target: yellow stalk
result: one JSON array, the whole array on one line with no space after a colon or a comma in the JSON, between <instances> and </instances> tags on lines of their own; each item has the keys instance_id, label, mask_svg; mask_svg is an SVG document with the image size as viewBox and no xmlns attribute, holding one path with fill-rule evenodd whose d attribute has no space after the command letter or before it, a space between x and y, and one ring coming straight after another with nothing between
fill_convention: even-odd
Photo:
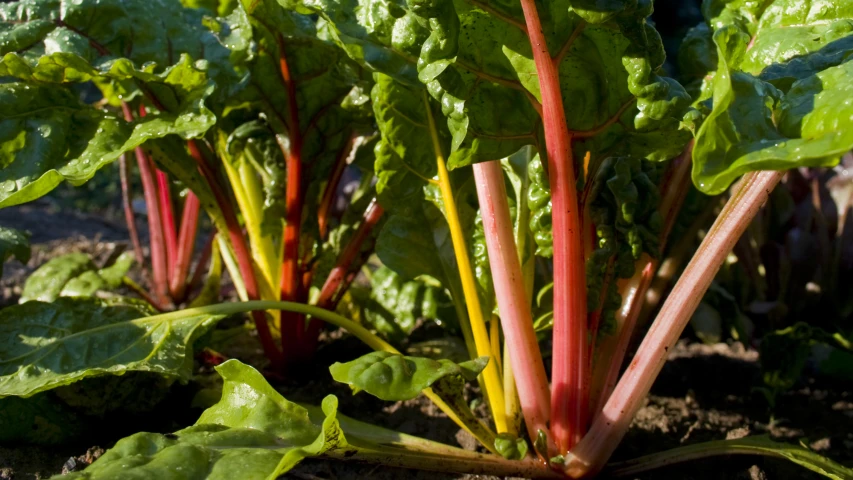
<instances>
[{"instance_id":1,"label":"yellow stalk","mask_svg":"<svg viewBox=\"0 0 853 480\"><path fill-rule=\"evenodd\" d=\"M278 288L280 269L275 267L281 264L272 237L262 235L262 220L263 198L261 186L256 174L246 158L241 165L235 168L233 164L227 161L223 162L224 168L247 229L251 253L257 275L260 298L264 300L279 300ZM274 324L278 323L280 311L270 311Z\"/></svg>"},{"instance_id":2,"label":"yellow stalk","mask_svg":"<svg viewBox=\"0 0 853 480\"><path fill-rule=\"evenodd\" d=\"M499 375L503 377L503 371L500 336L500 320L498 316L493 314L489 323L490 335L490 342L493 359L496 361L498 367Z\"/></svg>"},{"instance_id":3,"label":"yellow stalk","mask_svg":"<svg viewBox=\"0 0 853 480\"><path fill-rule=\"evenodd\" d=\"M447 170L434 120L425 90L423 95L438 171L438 180L458 267L470 323L478 355L490 357L490 361L481 375L480 382L489 404L498 433L507 432L503 388L498 370L496 358L493 354L489 336L476 288L476 284L470 259L451 186L449 175Z\"/></svg>"},{"instance_id":4,"label":"yellow stalk","mask_svg":"<svg viewBox=\"0 0 853 480\"><path fill-rule=\"evenodd\" d=\"M231 278L240 300L244 302L248 301L248 296L243 279L233 252L228 246L229 246L226 239L227 235L216 235L216 240L219 244L221 254L228 272Z\"/></svg>"}]
</instances>

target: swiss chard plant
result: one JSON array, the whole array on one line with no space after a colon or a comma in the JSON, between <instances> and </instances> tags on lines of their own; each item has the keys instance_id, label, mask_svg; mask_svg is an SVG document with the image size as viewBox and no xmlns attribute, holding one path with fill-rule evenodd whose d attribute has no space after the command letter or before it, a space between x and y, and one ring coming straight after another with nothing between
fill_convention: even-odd
<instances>
[{"instance_id":1,"label":"swiss chard plant","mask_svg":"<svg viewBox=\"0 0 853 480\"><path fill-rule=\"evenodd\" d=\"M853 50L853 2L845 0L823 9L795 0L704 2L704 22L688 32L681 61L684 85L665 75L662 41L650 22L651 1L339 0L262 0L185 6L175 2L21 0L0 6L0 207L32 201L65 180L80 185L104 165L134 151L144 191L150 233L150 287L141 300L91 298L92 291L116 285L126 264L98 269L81 257L64 273L39 272L59 285L25 294L24 303L0 311L0 397L28 397L92 377L143 371L185 381L191 376L193 344L219 319L250 311L270 368L287 373L312 356L322 321L343 329L377 351L329 368L334 380L389 402L425 395L489 453L472 452L365 424L338 414L336 397L326 397L321 408L300 406L281 397L256 370L233 359L217 367L224 381L222 397L190 428L168 435L142 433L126 438L78 477L96 479L127 475L157 478L180 472L201 478L275 478L308 457L340 458L443 471L550 478L594 476L605 468L667 358L731 250L789 168L830 166L853 147L850 55ZM692 185L707 194L732 193L666 299L625 371L622 367L647 297ZM802 448L753 438L680 449L609 467L625 475L663 464L717 454L745 453L781 456L832 478L849 478L853 471ZM468 359L405 357L397 347L421 316L433 318L461 335ZM209 278L193 306L162 313L187 300L198 276L189 272L202 207L219 233L211 248ZM242 302L215 304L222 256ZM465 382L478 382L488 416L476 415L465 396ZM350 287L373 251L384 266L369 273L369 286ZM348 167L362 178L342 210L340 184ZM90 82L101 90L103 101L84 104L76 92ZM359 323L334 312L345 297L341 312L361 311ZM175 208L179 194L184 198L179 223ZM539 345L550 339L550 357ZM134 242L140 265L143 248Z\"/></svg>"}]
</instances>

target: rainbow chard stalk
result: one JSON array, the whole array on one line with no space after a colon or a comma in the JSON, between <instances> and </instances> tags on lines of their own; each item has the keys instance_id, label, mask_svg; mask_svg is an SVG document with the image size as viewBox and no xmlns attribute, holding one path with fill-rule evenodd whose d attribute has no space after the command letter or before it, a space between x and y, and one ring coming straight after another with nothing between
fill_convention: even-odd
<instances>
[{"instance_id":1,"label":"rainbow chard stalk","mask_svg":"<svg viewBox=\"0 0 853 480\"><path fill-rule=\"evenodd\" d=\"M150 239L150 250L152 269L152 297L160 305L165 305L169 302L168 281L168 256L163 226L162 211L155 175L154 165L148 155L142 147L135 147L135 153L146 204ZM125 120L131 122L134 118L131 108L125 101L121 105Z\"/></svg>"},{"instance_id":2,"label":"rainbow chard stalk","mask_svg":"<svg viewBox=\"0 0 853 480\"><path fill-rule=\"evenodd\" d=\"M269 280L278 280L277 290L282 301L308 302L311 288L322 288L314 280L325 280L327 271L315 272L319 258L327 259L335 248L339 248L338 255L344 254L342 245L329 246L325 241L339 225L330 225L329 209L337 197L338 185L345 169L354 138L353 134L363 122L360 109L364 96L359 85L358 68L337 48L318 38L315 23L303 15L286 10L272 0L256 1L244 0L241 8L248 16L252 32L259 44L259 52L246 66L253 76L251 92L259 108L266 116L265 128L273 132L283 163L284 177L267 184L272 195L267 195L266 204L275 204L283 198L279 252L255 253L264 265L272 265L274 258L279 260L280 274L267 274ZM303 313L286 311L280 314L281 346L286 368L312 356L319 329L317 322L307 322ZM263 232L275 228L265 210L248 215L264 226L253 225L249 228L263 233L259 236L279 236ZM264 152L262 162L277 161L268 148ZM254 195L246 189L247 198ZM284 185L273 187L277 181Z\"/></svg>"},{"instance_id":3,"label":"rainbow chard stalk","mask_svg":"<svg viewBox=\"0 0 853 480\"><path fill-rule=\"evenodd\" d=\"M530 307L524 285L524 278L514 236L502 169L498 161L479 163L473 166L484 227L496 297L501 317L501 323L506 340L521 407L530 437L534 439L542 432L548 432L550 410L549 385L532 321Z\"/></svg>"},{"instance_id":4,"label":"rainbow chard stalk","mask_svg":"<svg viewBox=\"0 0 853 480\"><path fill-rule=\"evenodd\" d=\"M542 99L542 111L551 190L554 269L554 315L551 399L551 431L560 454L566 452L579 441L585 431L588 411L588 359L586 279L581 225L571 140L566 121L556 62L551 58L534 0L521 0L522 7L538 76Z\"/></svg>"},{"instance_id":5,"label":"rainbow chard stalk","mask_svg":"<svg viewBox=\"0 0 853 480\"><path fill-rule=\"evenodd\" d=\"M617 447L667 359L667 353L675 344L726 257L782 177L785 172L754 172L746 175L740 182L726 205L672 291L639 348L633 360L586 436L571 452L567 460L566 472L575 479L599 471Z\"/></svg>"}]
</instances>

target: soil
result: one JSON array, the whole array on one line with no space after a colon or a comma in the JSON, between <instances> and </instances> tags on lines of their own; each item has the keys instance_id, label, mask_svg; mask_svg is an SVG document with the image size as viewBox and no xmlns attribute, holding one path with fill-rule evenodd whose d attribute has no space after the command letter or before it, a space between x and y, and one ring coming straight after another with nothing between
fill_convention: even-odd
<instances>
[{"instance_id":1,"label":"soil","mask_svg":"<svg viewBox=\"0 0 853 480\"><path fill-rule=\"evenodd\" d=\"M768 410L766 400L752 389L759 383L758 353L737 343L705 345L684 338L670 354L669 359L613 460L622 460L694 443L766 433L778 440L806 443L812 449L847 466L853 465L853 386L811 377L777 400L775 411ZM423 398L390 404L363 394L352 396L347 386L333 383L326 367L336 361L347 361L368 351L356 340L336 332L325 334L315 361L296 382L278 382L278 388L289 400L318 404L326 394L334 394L340 399L340 411L348 416L407 433L466 448L476 448L475 441ZM25 265L13 260L5 264L1 288L3 305L16 302L22 282L35 267L56 255L77 250L93 254L98 262L114 254L114 250L127 248L124 225L98 217L67 213L37 205L0 210L0 224L32 231L33 258ZM59 447L0 446L0 480L45 478L84 467L119 438L112 436ZM762 457L717 457L661 469L631 478L700 480L721 479L815 479L823 477L786 461ZM449 475L324 460L306 460L284 477L294 479L470 479L491 477ZM157 427L164 432L180 428L180 421L191 423L198 411L187 411L185 390L168 398L165 409L182 410L178 418ZM247 362L258 358L257 344L250 342L229 353Z\"/></svg>"}]
</instances>

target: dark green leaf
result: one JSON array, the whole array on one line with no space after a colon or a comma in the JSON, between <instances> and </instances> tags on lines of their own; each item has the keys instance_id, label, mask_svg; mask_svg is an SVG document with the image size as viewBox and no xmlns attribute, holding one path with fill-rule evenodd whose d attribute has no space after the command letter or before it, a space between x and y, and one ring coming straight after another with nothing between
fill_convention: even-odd
<instances>
[{"instance_id":1,"label":"dark green leaf","mask_svg":"<svg viewBox=\"0 0 853 480\"><path fill-rule=\"evenodd\" d=\"M20 301L22 303L34 300L49 302L61 297L90 297L102 290L114 289L121 285L123 277L127 274L134 261L133 252L123 252L113 264L99 270L87 255L82 253L72 253L53 258L40 267L29 276L23 288Z\"/></svg>"},{"instance_id":2,"label":"dark green leaf","mask_svg":"<svg viewBox=\"0 0 853 480\"><path fill-rule=\"evenodd\" d=\"M85 425L82 419L61 402L46 393L42 393L29 398L9 397L0 399L0 444L10 445L14 442L23 442L28 444L45 445L54 445L63 443L72 439L84 429Z\"/></svg>"},{"instance_id":3,"label":"dark green leaf","mask_svg":"<svg viewBox=\"0 0 853 480\"><path fill-rule=\"evenodd\" d=\"M4 227L0 227L0 277L2 276L3 264L12 257L16 258L20 262L25 263L29 261L31 251L30 250L29 233L20 231L10 228Z\"/></svg>"},{"instance_id":4,"label":"dark green leaf","mask_svg":"<svg viewBox=\"0 0 853 480\"><path fill-rule=\"evenodd\" d=\"M150 140L176 134L189 138L200 135L215 122L215 117L202 103L209 90L206 81L182 105L181 109L171 113L152 114L142 119L129 123L115 116L80 102L76 95L64 87L44 85L29 85L17 82L0 84L0 208L27 202L40 197L52 190L64 180L76 185L86 182L102 167L116 160L121 154ZM188 60L177 65L164 74L168 86L172 75L176 76L175 81L184 82L187 77L199 73Z\"/></svg>"},{"instance_id":5,"label":"dark green leaf","mask_svg":"<svg viewBox=\"0 0 853 480\"><path fill-rule=\"evenodd\" d=\"M420 319L432 320L448 329L452 330L458 326L455 309L451 300L444 289L420 279L406 280L390 269L384 266L374 271L370 278L371 284L370 289L361 305L366 322L393 341L400 341L406 338L416 326L416 322Z\"/></svg>"},{"instance_id":6,"label":"dark green leaf","mask_svg":"<svg viewBox=\"0 0 853 480\"><path fill-rule=\"evenodd\" d=\"M122 300L122 303L91 299L76 299L60 298L51 303L33 301L3 309L0 315L0 396L30 396L36 393L72 383L87 377L102 375L120 375L129 371L146 371L184 380L190 379L192 367L192 343L222 316L205 315L187 316L179 312L149 317L150 309Z\"/></svg>"},{"instance_id":7,"label":"dark green leaf","mask_svg":"<svg viewBox=\"0 0 853 480\"><path fill-rule=\"evenodd\" d=\"M459 364L446 360L435 360L377 351L373 352L347 363L336 363L329 368L335 381L348 384L355 392L364 391L381 399L392 401L407 400L413 398L442 378L448 376L459 376L472 381L485 367L489 357L483 357Z\"/></svg>"},{"instance_id":8,"label":"dark green leaf","mask_svg":"<svg viewBox=\"0 0 853 480\"><path fill-rule=\"evenodd\" d=\"M209 77L217 83L219 100L225 100L239 88L240 79L230 62L232 53L223 43L232 48L240 47L234 40L232 25L226 27L222 41L207 26L203 12L185 8L177 0L158 0L154 3L142 0L129 1L113 0L83 0L67 4L58 0L22 0L0 6L0 76L10 75L29 82L67 83L94 80L112 103L130 99L142 93L153 94L170 111L176 112L186 92L172 84L167 86L156 76L186 57L202 61L196 66L204 72L204 84Z\"/></svg>"}]
</instances>

